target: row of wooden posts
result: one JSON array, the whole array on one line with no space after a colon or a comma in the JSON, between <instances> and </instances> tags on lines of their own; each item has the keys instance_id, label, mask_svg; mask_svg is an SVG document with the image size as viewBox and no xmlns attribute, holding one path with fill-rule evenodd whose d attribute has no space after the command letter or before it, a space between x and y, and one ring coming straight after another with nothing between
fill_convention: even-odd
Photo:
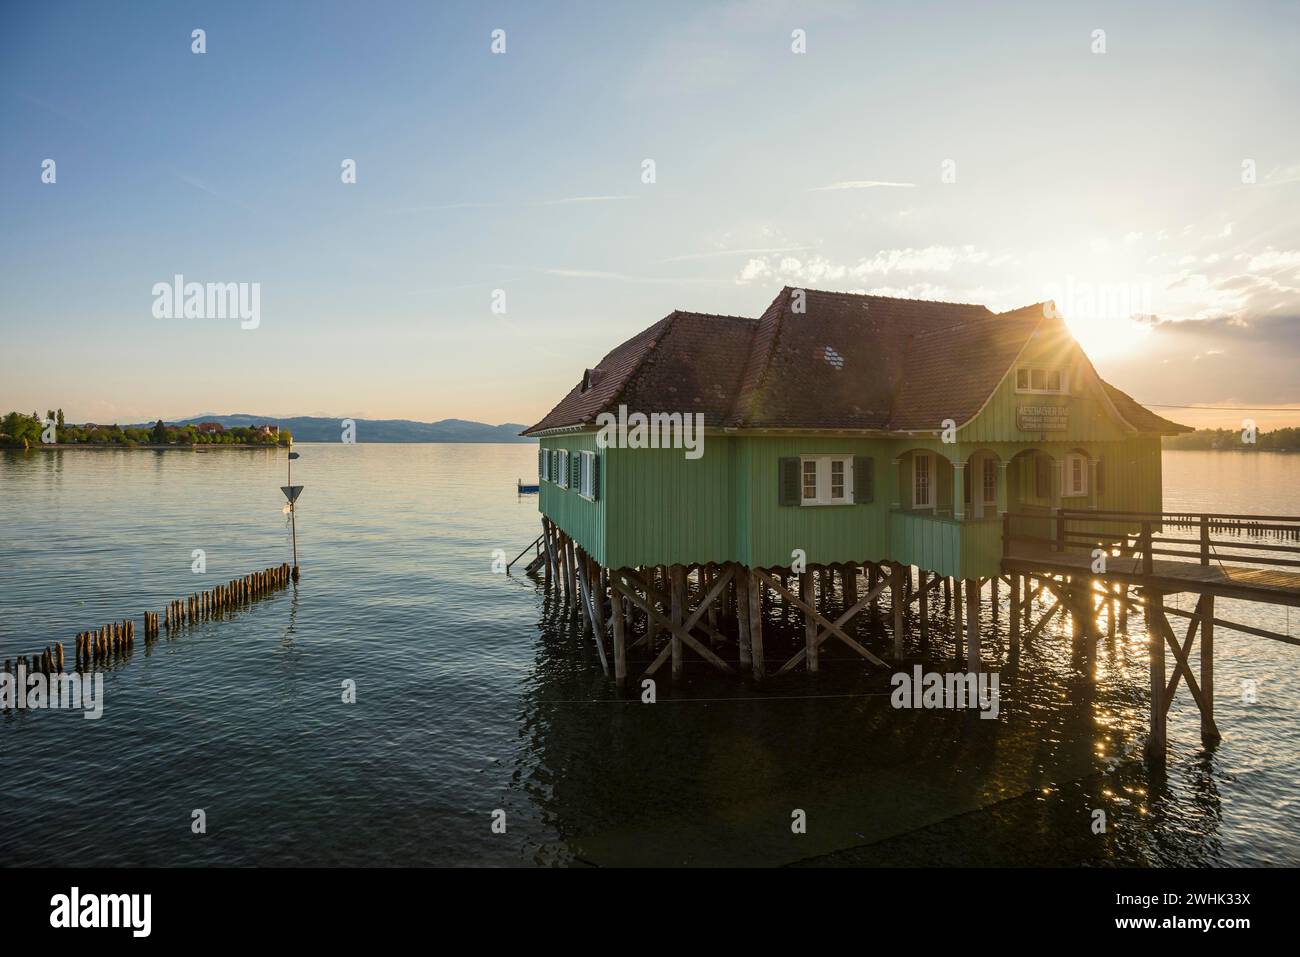
<instances>
[{"instance_id":1,"label":"row of wooden posts","mask_svg":"<svg viewBox=\"0 0 1300 957\"><path fill-rule=\"evenodd\" d=\"M1144 619L1150 648L1151 728L1147 744L1149 757L1165 759L1166 715L1179 682L1186 684L1200 712L1202 737L1208 746L1219 739L1213 708L1214 595L1200 594L1194 614L1164 605L1165 595L1148 587L1094 577L1041 573L1014 573L988 578L960 580L890 562L809 566L797 572L789 568L751 568L735 563L609 569L600 565L558 526L544 517L539 554L528 570L539 573L594 638L602 669L622 687L628 675L628 653L643 645L651 660L643 674L651 677L669 660L674 679L683 674L683 653L689 649L724 673L748 672L757 683L769 676L763 637L764 603L779 602L787 615L803 616L804 645L770 673L780 675L801 666L812 674L819 670L822 647L832 637L875 666L890 670L903 661L908 609L915 604L921 653L929 652L931 601L941 592L944 610L951 613L954 654L971 672L981 669L981 604L986 586L994 622L1002 609L1000 586L1007 585L1008 637L1012 654L1036 639L1058 615L1069 619L1074 646L1088 677L1094 677L1098 638L1127 630L1130 610ZM889 596L893 638L892 663L888 663L860 643L848 624L865 610L878 614L880 598ZM1188 618L1188 630L1179 643L1169 622L1170 615ZM1199 680L1193 673L1188 653L1200 637ZM1165 654L1167 647L1175 658L1173 674L1167 674ZM656 653L659 636L669 639Z\"/></svg>"},{"instance_id":2,"label":"row of wooden posts","mask_svg":"<svg viewBox=\"0 0 1300 957\"><path fill-rule=\"evenodd\" d=\"M243 606L285 587L291 582L291 568L287 563L261 570L203 592L199 592L171 602L160 612L144 611L143 628L146 641L157 638L164 628L169 634L185 625L207 620ZM85 670L128 654L134 647L136 627L134 620L128 619L77 634L75 642L76 651L75 668ZM18 657L17 661L28 672L58 673L64 670L64 646L56 641L39 654ZM16 664L7 658L3 667L12 674Z\"/></svg>"},{"instance_id":3,"label":"row of wooden posts","mask_svg":"<svg viewBox=\"0 0 1300 957\"><path fill-rule=\"evenodd\" d=\"M802 665L809 672L818 672L823 648L832 637L875 666L892 667L850 635L849 622L867 610L878 614L882 596L890 598L894 664L903 660L908 608L915 606L921 649L928 650L931 634L931 602L938 593L956 625L957 656L964 654L969 671L981 669L980 609L986 587L995 620L1001 607L1000 585L1008 585L1009 639L1013 648L1038 635L1058 612L1065 610L1074 620L1076 637L1096 640L1096 614L1110 609L1108 631L1126 627L1130 600L1121 600L1122 586L1100 586L1089 579L1020 575L961 580L891 562L812 565L798 572L789 568L751 568L734 563L610 569L601 566L558 526L544 517L541 551L530 569L540 572L591 632L602 637L596 644L602 665L621 685L627 676L627 651L643 645L653 652L660 634L669 639L644 672L650 676L670 660L674 678L683 673L683 652L689 648L720 671L735 673L737 669L716 650L733 644L736 664L759 682L769 675L762 630L764 602L779 601L789 614L802 615L805 635L804 646L770 672L779 675ZM1035 600L1056 598L1056 603L1032 626L1028 620ZM645 624L642 635L629 643L634 621ZM723 632L720 618L735 626L734 636ZM608 633L612 650L606 655L604 636ZM689 608L692 593L699 600Z\"/></svg>"}]
</instances>

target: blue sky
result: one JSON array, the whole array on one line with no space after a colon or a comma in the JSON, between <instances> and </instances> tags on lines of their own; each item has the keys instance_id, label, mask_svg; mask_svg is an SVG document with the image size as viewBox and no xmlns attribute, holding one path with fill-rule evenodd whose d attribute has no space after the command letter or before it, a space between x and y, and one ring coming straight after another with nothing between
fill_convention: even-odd
<instances>
[{"instance_id":1,"label":"blue sky","mask_svg":"<svg viewBox=\"0 0 1300 957\"><path fill-rule=\"evenodd\" d=\"M128 421L212 411L533 422L606 350L675 308L756 316L784 284L985 303L1000 310L1055 297L1104 375L1145 402L1300 408L1300 73L1295 67L1300 15L1295 4L976 4L726 3L721 4L177 3L54 3L5 6L0 24L0 409L63 407L71 420ZM179 273L191 281L261 283L261 323L154 318L152 286ZM1300 412L1256 415L1263 426L1300 421ZM207 53L191 53L192 29L206 30ZM340 182L342 160L356 160L357 183ZM807 53L791 52L793 29L807 31ZM506 30L506 53L490 52L492 30ZM43 159L57 161L57 182L41 183ZM506 314L491 311L493 290L505 290ZM642 183L643 160L654 159L656 182ZM1244 161L1254 162L1255 183L1242 183Z\"/></svg>"}]
</instances>

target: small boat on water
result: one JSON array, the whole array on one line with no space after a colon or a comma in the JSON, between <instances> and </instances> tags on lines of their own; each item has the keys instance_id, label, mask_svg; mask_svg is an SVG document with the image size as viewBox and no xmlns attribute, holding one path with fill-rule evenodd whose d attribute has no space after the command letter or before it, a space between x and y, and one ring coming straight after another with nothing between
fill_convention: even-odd
<instances>
[{"instance_id":1,"label":"small boat on water","mask_svg":"<svg viewBox=\"0 0 1300 957\"><path fill-rule=\"evenodd\" d=\"M524 484L521 479L517 479L517 494L534 494L539 492L539 484Z\"/></svg>"}]
</instances>

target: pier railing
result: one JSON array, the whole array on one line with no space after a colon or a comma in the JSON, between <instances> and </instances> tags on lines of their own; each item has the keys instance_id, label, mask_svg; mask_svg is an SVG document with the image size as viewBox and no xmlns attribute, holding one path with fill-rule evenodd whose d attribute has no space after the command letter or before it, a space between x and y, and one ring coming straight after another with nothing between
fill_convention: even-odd
<instances>
[{"instance_id":1,"label":"pier railing","mask_svg":"<svg viewBox=\"0 0 1300 957\"><path fill-rule=\"evenodd\" d=\"M1150 573L1156 557L1195 562L1201 565L1245 565L1300 569L1300 516L1286 516L1227 513L1149 512L1063 509L1042 513L1006 513L1003 517L1003 557L1015 556L1017 543L1058 552L1074 549L1090 551L1099 548L1141 560L1143 573Z\"/></svg>"}]
</instances>

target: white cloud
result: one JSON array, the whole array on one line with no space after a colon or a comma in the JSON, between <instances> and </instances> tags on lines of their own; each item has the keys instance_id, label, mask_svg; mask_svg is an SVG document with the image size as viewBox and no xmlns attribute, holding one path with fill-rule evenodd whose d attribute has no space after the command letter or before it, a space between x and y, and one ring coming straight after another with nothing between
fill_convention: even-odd
<instances>
[{"instance_id":1,"label":"white cloud","mask_svg":"<svg viewBox=\"0 0 1300 957\"><path fill-rule=\"evenodd\" d=\"M593 195L591 196L578 196L545 201L541 204L546 206L557 205L600 202L624 200L629 200L637 198L635 195Z\"/></svg>"},{"instance_id":2,"label":"white cloud","mask_svg":"<svg viewBox=\"0 0 1300 957\"><path fill-rule=\"evenodd\" d=\"M1252 271L1270 271L1291 268L1300 267L1300 250L1277 250L1271 247L1251 257L1248 264L1248 269Z\"/></svg>"},{"instance_id":3,"label":"white cloud","mask_svg":"<svg viewBox=\"0 0 1300 957\"><path fill-rule=\"evenodd\" d=\"M962 265L998 266L1011 261L1010 254L993 255L987 251L969 245L960 247L938 246L881 250L869 258L863 258L852 264L837 262L822 256L800 259L792 256L755 258L747 261L735 280L742 284L758 279L774 279L793 284L815 285L818 281L863 280L900 273L947 273Z\"/></svg>"},{"instance_id":4,"label":"white cloud","mask_svg":"<svg viewBox=\"0 0 1300 957\"><path fill-rule=\"evenodd\" d=\"M913 188L915 183L865 180L843 181L824 186L814 187L808 191L823 191L880 188Z\"/></svg>"}]
</instances>

